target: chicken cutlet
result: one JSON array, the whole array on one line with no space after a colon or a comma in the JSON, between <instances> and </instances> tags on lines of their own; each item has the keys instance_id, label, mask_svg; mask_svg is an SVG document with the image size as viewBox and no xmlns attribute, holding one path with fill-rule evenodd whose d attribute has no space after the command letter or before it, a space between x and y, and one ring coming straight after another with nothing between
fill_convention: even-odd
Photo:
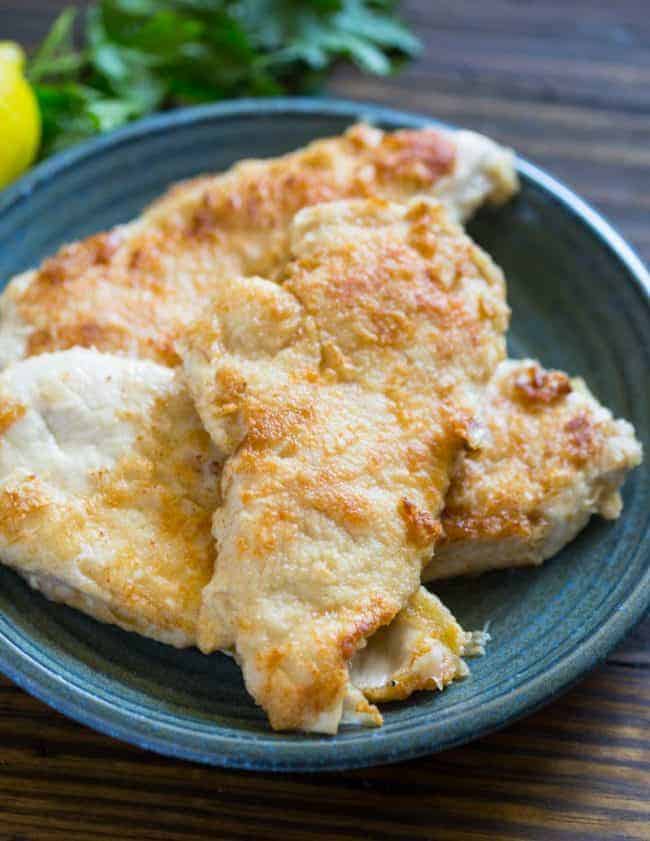
<instances>
[{"instance_id":1,"label":"chicken cutlet","mask_svg":"<svg viewBox=\"0 0 650 841\"><path fill-rule=\"evenodd\" d=\"M215 553L210 531L212 513L219 500L219 472L215 449L201 423L178 372L150 361L131 360L86 349L72 349L13 363L0 374L0 558L49 598L70 605L98 619L179 647L194 644L201 592L212 577Z\"/></svg>"},{"instance_id":2,"label":"chicken cutlet","mask_svg":"<svg viewBox=\"0 0 650 841\"><path fill-rule=\"evenodd\" d=\"M173 343L185 325L200 315L206 299L223 276L261 273L269 277L279 270L288 255L288 228L295 213L305 206L336 199L374 196L403 201L418 193L439 196L459 219L468 217L482 202L502 203L518 189L512 153L479 134L428 129L387 133L363 124L354 126L342 136L320 140L278 159L241 161L225 174L200 178L179 185L131 223L66 246L36 269L14 278L0 298L0 368L13 360L78 345L148 359L174 367L178 362Z\"/></svg>"},{"instance_id":3,"label":"chicken cutlet","mask_svg":"<svg viewBox=\"0 0 650 841\"><path fill-rule=\"evenodd\" d=\"M127 568L120 554L106 555L106 522L83 534L87 556L105 556L99 576L84 577L71 549L70 535L56 537L60 513L57 501L11 539L5 523L20 499L24 517L35 479L53 482L64 472L67 483L81 485L93 467L86 460L93 452L93 437L99 430L104 447L119 453L132 433L119 423L114 409L98 410L114 403L116 372L130 369L150 374L128 383L129 399L121 403L127 413L134 399L143 404L151 397L151 373L163 384L169 382L169 373L145 362L134 367L119 359L90 352L70 351L15 365L3 376L0 451L0 485L4 511L3 546L12 541L11 561L31 583L50 597L70 604L96 617L177 645L194 644L201 591L212 569L208 517L202 518L203 540L198 529L194 540L204 548L194 558L204 557L197 576L195 565L171 564L160 577L148 556L143 575L128 574L128 588L122 585ZM584 525L591 512L614 518L620 509L619 487L625 473L640 461L641 450L628 423L616 420L593 399L580 379L570 381L558 372L546 372L532 361L502 362L489 388L488 433L481 449L464 464L452 481L443 520L449 534L437 547L436 564L425 570L425 577L436 578L499 567L540 562L555 553ZM467 671L461 656L479 652L475 636L465 632L437 599L421 587L390 625L379 630L350 662L351 681L372 701L400 700L417 689L440 688ZM74 370L95 397L93 409L60 386ZM173 615L161 624L156 617L169 615L169 594L183 594L182 621ZM208 447L201 459L210 480L219 474L215 452ZM458 529L459 511L451 512L451 500L461 500L475 517ZM480 486L474 468L484 462L481 501L474 503L471 489ZM177 479L185 475L188 489L178 492L179 499L187 496L196 480L194 472L176 473ZM28 411L34 412L27 427L8 432ZM503 511L518 525L515 532L504 527ZM52 446L63 431L69 436L58 452ZM99 410L102 427L89 423L90 413ZM128 481L138 481L137 493L143 493L142 470ZM143 614L143 604L152 606L155 624ZM44 418L54 437L40 435ZM187 416L186 400L178 401L182 415ZM486 514L485 500L494 500L493 510ZM35 528L40 539L37 546L29 533ZM20 394L12 389L18 377ZM539 515L547 507L552 517ZM13 496L18 481L22 491Z\"/></svg>"},{"instance_id":4,"label":"chicken cutlet","mask_svg":"<svg viewBox=\"0 0 650 841\"><path fill-rule=\"evenodd\" d=\"M222 485L223 501L215 513L213 528L218 550L214 578L204 590L198 629L198 645L205 651L232 647L242 668L248 690L267 713L273 728L335 733L342 717L379 723L379 714L350 679L349 663L378 629L389 624L419 588L420 574L441 531L439 521L452 467L471 433L471 418L482 390L504 354L504 334L508 318L503 278L489 258L452 222L441 203L421 199L402 206L377 200L333 202L299 212L290 231L292 258L276 283L257 278L229 279L218 289L211 314L192 325L179 345L190 390L203 421L225 463Z\"/></svg>"},{"instance_id":5,"label":"chicken cutlet","mask_svg":"<svg viewBox=\"0 0 650 841\"><path fill-rule=\"evenodd\" d=\"M479 448L464 455L453 477L442 519L444 536L436 548L435 556L422 577L428 580L506 567L540 564L557 553L582 530L594 513L611 520L618 517L622 508L620 489L627 473L641 462L642 450L630 423L617 419L595 399L581 379L571 379L560 371L543 369L537 362L507 360L500 365L486 391L484 417L485 434Z\"/></svg>"},{"instance_id":6,"label":"chicken cutlet","mask_svg":"<svg viewBox=\"0 0 650 841\"><path fill-rule=\"evenodd\" d=\"M219 494L220 466L214 447L202 427L184 386L170 369L145 361L132 361L90 350L76 349L47 354L10 365L0 376L0 550L3 560L47 597L80 610L97 619L178 646L194 645L202 590L212 576L215 551L210 525ZM414 689L441 688L467 671L461 656L475 654L474 635L465 632L439 602L422 588L356 667L357 687L375 697L403 697Z\"/></svg>"}]
</instances>

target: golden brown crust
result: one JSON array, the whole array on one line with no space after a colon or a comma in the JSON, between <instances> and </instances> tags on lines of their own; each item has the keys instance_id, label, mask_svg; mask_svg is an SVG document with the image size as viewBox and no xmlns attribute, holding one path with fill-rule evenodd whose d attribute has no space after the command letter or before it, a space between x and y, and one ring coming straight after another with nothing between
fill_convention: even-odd
<instances>
[{"instance_id":1,"label":"golden brown crust","mask_svg":"<svg viewBox=\"0 0 650 841\"><path fill-rule=\"evenodd\" d=\"M560 371L545 371L536 361L503 362L486 391L483 418L485 428L481 444L463 457L454 475L442 517L444 536L425 575L429 578L525 563L538 563L560 550L586 523L593 512L608 517L617 516L620 511L619 487L627 471L640 462L641 450L628 423L612 419L611 413L599 405L580 380L572 380Z\"/></svg>"},{"instance_id":2,"label":"golden brown crust","mask_svg":"<svg viewBox=\"0 0 650 841\"><path fill-rule=\"evenodd\" d=\"M502 276L489 260L470 259L477 249L436 203L415 201L405 208L379 200L325 204L299 213L291 229L293 258L278 278L280 285L254 278L228 281L208 318L193 327L181 347L185 372L204 423L227 459L223 479L224 501L213 524L219 550L214 579L205 590L198 636L203 650L234 645L250 692L268 712L273 727L333 732L338 724L348 681L347 662L364 640L392 620L419 585L419 572L441 530L438 521L451 468L468 435L468 421L479 393L504 352L502 333L508 321ZM427 225L439 241L420 247Z\"/></svg>"},{"instance_id":3,"label":"golden brown crust","mask_svg":"<svg viewBox=\"0 0 650 841\"><path fill-rule=\"evenodd\" d=\"M560 371L545 371L537 364L525 364L501 377L489 393L488 442L476 451L466 454L450 489L443 517L445 534L473 538L531 534L542 518L545 501L573 482L576 450L576 434L595 445L596 438L603 447L604 421L580 411L577 425L567 398L573 391L568 377Z\"/></svg>"},{"instance_id":4,"label":"golden brown crust","mask_svg":"<svg viewBox=\"0 0 650 841\"><path fill-rule=\"evenodd\" d=\"M20 540L24 522L31 515L40 511L50 504L48 498L42 491L36 476L28 475L24 479L20 487L4 487L0 492L0 529L9 541L14 542Z\"/></svg>"},{"instance_id":5,"label":"golden brown crust","mask_svg":"<svg viewBox=\"0 0 650 841\"><path fill-rule=\"evenodd\" d=\"M436 181L453 170L456 157L456 147L450 138L433 129L427 130L403 130L384 136L379 146L374 149L369 163L376 168L378 178L389 182L403 179L411 182L418 188L430 187Z\"/></svg>"},{"instance_id":6,"label":"golden brown crust","mask_svg":"<svg viewBox=\"0 0 650 841\"><path fill-rule=\"evenodd\" d=\"M442 535L442 529L439 522L427 511L419 510L417 506L407 498L405 496L400 502L399 512L406 525L407 538L417 547L432 545Z\"/></svg>"},{"instance_id":7,"label":"golden brown crust","mask_svg":"<svg viewBox=\"0 0 650 841\"><path fill-rule=\"evenodd\" d=\"M538 366L529 366L514 379L513 390L514 396L523 402L528 402L532 407L536 404L552 404L571 392L571 385L567 375L559 371L546 371Z\"/></svg>"},{"instance_id":8,"label":"golden brown crust","mask_svg":"<svg viewBox=\"0 0 650 841\"><path fill-rule=\"evenodd\" d=\"M444 536L442 546L449 546L456 542L465 541L481 542L514 537L525 540L532 536L535 519L539 520L539 515L529 514L510 509L496 514L485 514L479 513L475 515L467 514L455 507L453 501L445 510L443 515L442 530Z\"/></svg>"},{"instance_id":9,"label":"golden brown crust","mask_svg":"<svg viewBox=\"0 0 650 841\"><path fill-rule=\"evenodd\" d=\"M23 290L11 290L15 327L13 358L68 348L77 345L149 358L171 367L179 363L172 344L186 326L200 314L206 300L225 275L262 273L272 278L288 257L288 228L295 213L306 206L343 198L376 197L405 200L419 192L434 192L456 167L456 140L434 129L387 134L367 126L356 126L340 137L317 141L294 153L265 161L243 161L223 175L196 179L176 186L132 224L63 247L55 256L45 261ZM455 191L448 188L444 199L453 204ZM399 329L398 324L386 324L387 331ZM488 176L482 193L490 193ZM24 347L25 326L29 334Z\"/></svg>"},{"instance_id":10,"label":"golden brown crust","mask_svg":"<svg viewBox=\"0 0 650 841\"><path fill-rule=\"evenodd\" d=\"M564 431L567 435L567 451L576 464L580 464L595 456L599 448L603 447L602 432L599 436L600 430L588 413L584 411L578 411L564 426Z\"/></svg>"},{"instance_id":11,"label":"golden brown crust","mask_svg":"<svg viewBox=\"0 0 650 841\"><path fill-rule=\"evenodd\" d=\"M97 474L95 492L86 505L87 516L101 528L107 520L115 526L132 511L139 509L146 513L148 540L127 539L103 582L123 611L155 623L167 630L180 630L190 638L194 637L201 590L213 572L214 551L209 538L212 510L218 499L218 481L206 481L205 468L212 463L214 476L218 462L209 460L210 444L207 434L193 418L185 389L178 389L156 400L147 419L147 426L137 435L133 451L119 461L111 472ZM124 571L130 568L155 570L157 580L151 591L130 585ZM164 610L167 598L180 607L176 610Z\"/></svg>"},{"instance_id":12,"label":"golden brown crust","mask_svg":"<svg viewBox=\"0 0 650 841\"><path fill-rule=\"evenodd\" d=\"M52 288L62 284L94 266L110 264L110 260L117 250L122 238L122 233L119 228L110 232L95 234L82 241L63 246L56 255L45 260L37 275L42 284L47 284Z\"/></svg>"},{"instance_id":13,"label":"golden brown crust","mask_svg":"<svg viewBox=\"0 0 650 841\"><path fill-rule=\"evenodd\" d=\"M185 387L167 370L145 363L135 363L78 349L56 356L58 367L47 370L54 357L46 355L11 366L3 376L2 388L27 389L35 381L30 399L16 422L0 431L0 541L3 559L37 584L42 580L64 594L62 599L106 621L113 621L154 637L186 645L194 642L202 587L210 580L215 562L210 519L219 499L220 466L209 438L196 415ZM104 465L84 464L85 440L93 411L102 418L112 418L108 432L123 444L114 464L109 454ZM112 379L125 405L111 405L102 386ZM111 447L99 438L94 444L97 452ZM147 381L152 368L159 380Z\"/></svg>"},{"instance_id":14,"label":"golden brown crust","mask_svg":"<svg viewBox=\"0 0 650 841\"><path fill-rule=\"evenodd\" d=\"M26 408L23 404L9 400L3 397L0 401L0 435L3 435L14 423L22 418L26 412Z\"/></svg>"}]
</instances>

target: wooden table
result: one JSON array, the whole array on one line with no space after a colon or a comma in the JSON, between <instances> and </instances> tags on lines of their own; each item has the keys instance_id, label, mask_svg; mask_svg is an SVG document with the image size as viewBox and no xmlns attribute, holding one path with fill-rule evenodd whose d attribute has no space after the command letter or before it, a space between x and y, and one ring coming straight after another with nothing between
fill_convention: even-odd
<instances>
[{"instance_id":1,"label":"wooden table","mask_svg":"<svg viewBox=\"0 0 650 841\"><path fill-rule=\"evenodd\" d=\"M65 719L0 677L0 841L84 841L88 839L178 841L203 838L342 841L359 838L494 841L595 841L599 839L650 839L650 620L646 620L600 667L559 701L504 731L463 748L404 765L325 776L273 776L221 771L165 759L114 741ZM650 11L645 0L515 2L511 0L410 0L403 9L426 43L426 54L398 78L387 80L363 78L349 70L339 70L329 88L332 93L416 110L487 132L557 174L608 216L647 261L650 257ZM60 3L46 0L0 0L0 38L13 37L29 45L39 39Z\"/></svg>"}]
</instances>

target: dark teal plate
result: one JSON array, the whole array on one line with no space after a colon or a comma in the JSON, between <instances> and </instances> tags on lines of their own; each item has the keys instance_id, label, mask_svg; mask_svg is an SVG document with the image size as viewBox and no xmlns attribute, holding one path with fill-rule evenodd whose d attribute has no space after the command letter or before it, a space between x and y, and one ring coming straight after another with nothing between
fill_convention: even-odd
<instances>
[{"instance_id":1,"label":"dark teal plate","mask_svg":"<svg viewBox=\"0 0 650 841\"><path fill-rule=\"evenodd\" d=\"M543 568L488 574L479 579L449 582L436 590L467 628L480 628L489 621L492 641L486 657L472 662L472 677L439 695L423 693L386 709L384 728L374 731L344 727L337 737L273 734L245 692L238 670L229 658L175 650L95 622L73 611L47 602L7 569L0 572L0 668L19 685L64 713L110 735L165 754L230 767L271 770L323 770L372 765L414 757L462 743L500 727L551 699L598 662L641 616L650 600L649 471L643 466L625 483L625 513L614 525L595 520L577 540ZM592 209L540 170L523 161L519 165L523 186L521 196L506 208L481 214L471 226L472 233L506 270L513 313L511 351L584 375L598 397L619 414L631 420L648 448L650 347L649 279L641 263L621 239ZM314 100L245 101L177 112L144 121L49 160L0 197L0 278L7 279L51 254L60 244L129 219L171 183L203 171L219 171L241 157L278 155L317 137L338 133L360 116L390 128L424 125L424 118L368 105Z\"/></svg>"}]
</instances>

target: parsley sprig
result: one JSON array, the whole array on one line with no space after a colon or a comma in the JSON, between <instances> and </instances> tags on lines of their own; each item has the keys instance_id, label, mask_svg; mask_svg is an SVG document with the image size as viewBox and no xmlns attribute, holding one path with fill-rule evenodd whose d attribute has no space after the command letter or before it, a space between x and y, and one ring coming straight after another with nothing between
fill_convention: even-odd
<instances>
[{"instance_id":1,"label":"parsley sprig","mask_svg":"<svg viewBox=\"0 0 650 841\"><path fill-rule=\"evenodd\" d=\"M396 0L101 0L90 7L81 22L74 7L63 11L28 64L28 77L36 91L43 120L42 156L160 109L246 95L258 96L315 91L337 59L350 60L365 72L386 76L419 51L419 42L395 15Z\"/></svg>"}]
</instances>

